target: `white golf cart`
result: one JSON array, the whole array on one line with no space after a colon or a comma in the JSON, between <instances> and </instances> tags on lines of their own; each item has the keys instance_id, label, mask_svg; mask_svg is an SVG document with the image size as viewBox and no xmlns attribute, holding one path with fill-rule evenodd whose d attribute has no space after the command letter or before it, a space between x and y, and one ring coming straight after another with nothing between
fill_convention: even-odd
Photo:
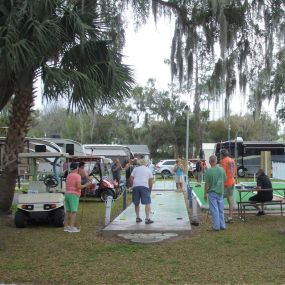
<instances>
[{"instance_id":1,"label":"white golf cart","mask_svg":"<svg viewBox=\"0 0 285 285\"><path fill-rule=\"evenodd\" d=\"M15 226L19 228L23 228L30 222L48 222L52 223L57 227L62 227L64 222L64 198L65 186L58 172L62 172L62 165L69 156L67 153L53 152L34 152L32 153L20 153L18 157L19 159L19 168L26 167L26 172L30 172L32 179L28 184L28 189L27 193L19 194L18 199L17 210L15 214ZM37 168L40 168L41 164L47 164L52 165L53 170L52 173L39 173Z\"/></svg>"}]
</instances>

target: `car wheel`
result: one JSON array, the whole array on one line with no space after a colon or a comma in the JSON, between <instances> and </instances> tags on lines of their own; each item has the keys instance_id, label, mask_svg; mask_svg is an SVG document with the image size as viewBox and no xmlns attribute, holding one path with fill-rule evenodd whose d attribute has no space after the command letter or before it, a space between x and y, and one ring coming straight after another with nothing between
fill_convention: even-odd
<instances>
[{"instance_id":1,"label":"car wheel","mask_svg":"<svg viewBox=\"0 0 285 285\"><path fill-rule=\"evenodd\" d=\"M65 215L64 209L60 208L61 209L56 209L54 215L54 226L57 227L63 227L64 223L64 219Z\"/></svg>"},{"instance_id":2,"label":"car wheel","mask_svg":"<svg viewBox=\"0 0 285 285\"><path fill-rule=\"evenodd\" d=\"M15 214L14 223L15 221L15 226L18 228L22 228L26 227L27 223L27 216L23 211L19 210L17 210Z\"/></svg>"},{"instance_id":3,"label":"car wheel","mask_svg":"<svg viewBox=\"0 0 285 285\"><path fill-rule=\"evenodd\" d=\"M102 191L100 197L102 202L105 202L106 201L108 196L110 196L114 199L115 197L113 196L115 196L113 191L110 189L106 189Z\"/></svg>"},{"instance_id":4,"label":"car wheel","mask_svg":"<svg viewBox=\"0 0 285 285\"><path fill-rule=\"evenodd\" d=\"M237 172L239 178L240 177L245 177L245 169L243 168L239 168Z\"/></svg>"},{"instance_id":5,"label":"car wheel","mask_svg":"<svg viewBox=\"0 0 285 285\"><path fill-rule=\"evenodd\" d=\"M171 173L167 170L163 170L161 173L162 178L167 178L171 176Z\"/></svg>"}]
</instances>

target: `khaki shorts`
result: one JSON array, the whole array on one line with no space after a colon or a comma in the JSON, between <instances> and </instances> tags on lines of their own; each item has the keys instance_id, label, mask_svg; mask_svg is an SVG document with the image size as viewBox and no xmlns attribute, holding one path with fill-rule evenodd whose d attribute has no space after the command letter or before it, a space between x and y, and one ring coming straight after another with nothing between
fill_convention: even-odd
<instances>
[{"instance_id":1,"label":"khaki shorts","mask_svg":"<svg viewBox=\"0 0 285 285\"><path fill-rule=\"evenodd\" d=\"M183 183L184 181L184 176L175 176L175 182L178 183Z\"/></svg>"},{"instance_id":2,"label":"khaki shorts","mask_svg":"<svg viewBox=\"0 0 285 285\"><path fill-rule=\"evenodd\" d=\"M224 187L224 197L229 197L233 196L234 185L228 187Z\"/></svg>"}]
</instances>

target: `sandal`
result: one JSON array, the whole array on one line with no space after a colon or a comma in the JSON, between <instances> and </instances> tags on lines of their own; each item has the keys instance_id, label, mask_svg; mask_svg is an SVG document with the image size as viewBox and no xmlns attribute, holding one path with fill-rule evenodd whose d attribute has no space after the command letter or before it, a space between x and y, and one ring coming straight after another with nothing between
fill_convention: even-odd
<instances>
[{"instance_id":1,"label":"sandal","mask_svg":"<svg viewBox=\"0 0 285 285\"><path fill-rule=\"evenodd\" d=\"M153 220L149 219L145 219L145 224L150 224L154 222Z\"/></svg>"},{"instance_id":2,"label":"sandal","mask_svg":"<svg viewBox=\"0 0 285 285\"><path fill-rule=\"evenodd\" d=\"M140 218L136 218L136 222L138 223L142 222L142 219Z\"/></svg>"}]
</instances>

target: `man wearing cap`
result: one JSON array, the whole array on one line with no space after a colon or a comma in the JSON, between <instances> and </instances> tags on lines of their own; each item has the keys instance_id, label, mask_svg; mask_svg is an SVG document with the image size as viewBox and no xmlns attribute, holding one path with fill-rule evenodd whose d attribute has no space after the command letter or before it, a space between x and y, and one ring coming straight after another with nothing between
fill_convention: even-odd
<instances>
[{"instance_id":1,"label":"man wearing cap","mask_svg":"<svg viewBox=\"0 0 285 285\"><path fill-rule=\"evenodd\" d=\"M220 164L224 169L226 173L227 178L224 184L224 197L226 197L228 202L229 208L229 215L227 219L226 218L226 223L233 223L233 192L235 183L236 167L235 161L229 155L229 154L228 150L224 149L222 149L220 155L221 153L221 157Z\"/></svg>"},{"instance_id":2,"label":"man wearing cap","mask_svg":"<svg viewBox=\"0 0 285 285\"><path fill-rule=\"evenodd\" d=\"M140 202L145 206L145 224L150 224L154 222L150 218L151 206L150 208L151 202L151 193L153 181L153 175L150 170L147 166L147 163L145 159L139 159L139 166L134 168L131 174L130 180L130 184L133 188L132 193L132 202L135 204L136 222L139 223L143 221L140 217Z\"/></svg>"},{"instance_id":3,"label":"man wearing cap","mask_svg":"<svg viewBox=\"0 0 285 285\"><path fill-rule=\"evenodd\" d=\"M81 194L81 189L85 188L86 187L91 186L92 183L87 183L83 185L81 183L81 177L78 172L78 165L75 161L70 164L70 172L67 176L66 180L65 203L65 211L64 231L66 232L75 233L80 232L80 229L76 227L75 226L76 215L78 210L79 203L79 199Z\"/></svg>"}]
</instances>

